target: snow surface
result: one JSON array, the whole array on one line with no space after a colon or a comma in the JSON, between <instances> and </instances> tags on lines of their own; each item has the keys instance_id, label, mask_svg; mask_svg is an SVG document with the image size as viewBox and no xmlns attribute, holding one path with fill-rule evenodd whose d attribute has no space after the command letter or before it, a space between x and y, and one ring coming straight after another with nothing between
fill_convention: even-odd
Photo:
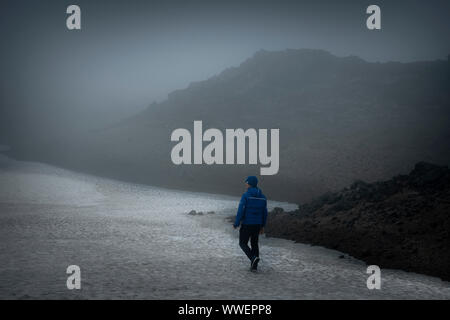
<instances>
[{"instance_id":1,"label":"snow surface","mask_svg":"<svg viewBox=\"0 0 450 320\"><path fill-rule=\"evenodd\" d=\"M121 182L77 173L38 163L18 162L0 155L0 299L104 299L361 299L450 299L450 283L432 277L395 270L382 269L382 290L368 290L366 284L366 264L350 257L339 260L340 252L280 239L261 237L260 242L261 263L259 273L249 273L249 262L238 245L238 231L225 219L236 212L238 198L219 195L178 191ZM70 265L78 265L81 269L81 290L68 290L66 268ZM279 206L292 210L296 205L269 201L269 207ZM187 215L190 210L203 211L204 215ZM216 214L205 214L212 210Z\"/></svg>"}]
</instances>

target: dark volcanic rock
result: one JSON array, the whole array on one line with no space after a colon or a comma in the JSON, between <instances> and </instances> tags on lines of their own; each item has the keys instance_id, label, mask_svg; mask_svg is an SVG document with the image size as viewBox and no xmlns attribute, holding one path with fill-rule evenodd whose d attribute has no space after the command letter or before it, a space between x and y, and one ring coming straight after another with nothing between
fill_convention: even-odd
<instances>
[{"instance_id":1,"label":"dark volcanic rock","mask_svg":"<svg viewBox=\"0 0 450 320\"><path fill-rule=\"evenodd\" d=\"M240 128L247 129L280 128L279 150L280 170L276 175L262 177L261 186L270 199L307 202L327 191L339 190L358 179L369 181L385 180L400 172L404 173L420 159L450 165L450 149L448 145L450 134L450 75L447 61L429 61L405 63L390 63L367 62L356 57L337 57L323 50L291 49L276 52L260 51L236 67L229 68L207 80L193 83L184 89L172 92L165 101L151 104L146 110L114 125L98 130L87 130L75 135L57 120L58 127L65 128L59 135L46 128L32 131L28 126L35 122L38 127L47 121L33 121L13 126L27 129L11 141L0 141L13 147L11 156L21 159L50 163L75 170L132 182L187 190L238 195L242 187L242 179L249 175L260 175L261 162L255 165L174 165L169 157L175 143L169 139L176 128L184 128L192 132L194 120L202 120L204 130L214 128L221 130ZM356 197L340 201L343 195L334 193L328 201L338 202L333 211L348 210L359 197L379 201L395 191L396 183L384 186L369 185L359 181L349 191ZM414 182L418 184L432 183L435 172ZM320 201L305 209L314 211ZM71 118L68 124L78 122ZM10 126L9 121L1 130Z\"/></svg>"},{"instance_id":2,"label":"dark volcanic rock","mask_svg":"<svg viewBox=\"0 0 450 320\"><path fill-rule=\"evenodd\" d=\"M390 180L370 184L359 181L338 192L326 194L306 204L301 205L295 212L287 212L277 209L270 213L266 232L268 236L287 238L299 242L320 245L345 252L370 264L376 264L383 268L394 268L437 276L450 281L450 171L447 167L421 162L416 165L409 175L399 175Z\"/></svg>"}]
</instances>

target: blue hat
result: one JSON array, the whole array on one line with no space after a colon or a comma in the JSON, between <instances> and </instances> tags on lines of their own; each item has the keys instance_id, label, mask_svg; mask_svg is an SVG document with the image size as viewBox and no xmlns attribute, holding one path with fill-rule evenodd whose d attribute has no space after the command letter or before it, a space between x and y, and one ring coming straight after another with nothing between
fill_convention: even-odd
<instances>
[{"instance_id":1,"label":"blue hat","mask_svg":"<svg viewBox=\"0 0 450 320\"><path fill-rule=\"evenodd\" d=\"M256 176L250 176L244 181L253 187L256 187L258 183L258 180Z\"/></svg>"}]
</instances>

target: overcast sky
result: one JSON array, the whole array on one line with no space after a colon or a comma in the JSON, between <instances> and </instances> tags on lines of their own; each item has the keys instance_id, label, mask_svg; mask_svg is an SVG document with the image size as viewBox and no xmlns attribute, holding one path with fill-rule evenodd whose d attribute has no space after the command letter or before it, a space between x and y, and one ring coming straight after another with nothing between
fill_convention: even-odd
<instances>
[{"instance_id":1,"label":"overcast sky","mask_svg":"<svg viewBox=\"0 0 450 320\"><path fill-rule=\"evenodd\" d=\"M343 0L283 1L146 1L142 0L36 1L2 0L0 10L0 38L2 50L0 54L2 107L15 105L56 106L63 108L122 108L133 110L145 107L153 101L162 101L170 91L186 87L190 82L206 79L228 67L238 65L259 49L280 50L287 48L323 48L338 56L357 55L369 61L405 61L446 59L450 51L450 1L399 1L347 1ZM380 5L382 12L382 31L367 31L365 10L370 3ZM70 31L66 29L66 7L71 4L78 4L82 11L82 31Z\"/></svg>"}]
</instances>

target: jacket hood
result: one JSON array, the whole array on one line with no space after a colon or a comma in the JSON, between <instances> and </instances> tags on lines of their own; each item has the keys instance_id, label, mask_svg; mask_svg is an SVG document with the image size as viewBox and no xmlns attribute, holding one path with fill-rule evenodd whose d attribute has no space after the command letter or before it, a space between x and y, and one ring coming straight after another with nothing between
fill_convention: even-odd
<instances>
[{"instance_id":1,"label":"jacket hood","mask_svg":"<svg viewBox=\"0 0 450 320\"><path fill-rule=\"evenodd\" d=\"M247 189L247 192L250 196L259 197L261 196L262 192L258 187L251 187Z\"/></svg>"}]
</instances>

